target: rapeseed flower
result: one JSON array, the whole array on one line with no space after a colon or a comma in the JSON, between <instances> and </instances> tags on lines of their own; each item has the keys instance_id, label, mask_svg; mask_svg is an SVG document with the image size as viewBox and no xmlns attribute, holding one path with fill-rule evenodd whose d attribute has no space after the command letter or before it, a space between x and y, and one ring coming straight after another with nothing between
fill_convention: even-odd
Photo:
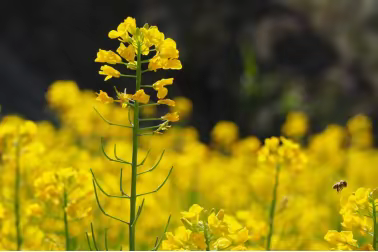
<instances>
[{"instance_id":1,"label":"rapeseed flower","mask_svg":"<svg viewBox=\"0 0 378 252\"><path fill-rule=\"evenodd\" d=\"M105 66L102 66L100 72L99 70L99 74L104 75L106 75L105 80L106 81L114 77L117 78L121 77L120 76L120 72L117 70L107 65L103 65Z\"/></svg>"},{"instance_id":2,"label":"rapeseed flower","mask_svg":"<svg viewBox=\"0 0 378 252\"><path fill-rule=\"evenodd\" d=\"M162 79L156 82L152 85L155 90L158 91L157 96L159 99L163 99L167 96L168 92L168 89L164 87L167 85L172 85L173 83L173 78L168 78L170 79Z\"/></svg>"},{"instance_id":3,"label":"rapeseed flower","mask_svg":"<svg viewBox=\"0 0 378 252\"><path fill-rule=\"evenodd\" d=\"M143 89L141 89L137 91L131 98L135 101L137 101L143 104L147 104L149 102L150 98L150 96L145 93Z\"/></svg>"},{"instance_id":4,"label":"rapeseed flower","mask_svg":"<svg viewBox=\"0 0 378 252\"><path fill-rule=\"evenodd\" d=\"M168 113L165 115L161 117L161 119L166 120L171 122L175 122L179 120L179 116L177 112L172 112L174 113Z\"/></svg>"},{"instance_id":5,"label":"rapeseed flower","mask_svg":"<svg viewBox=\"0 0 378 252\"><path fill-rule=\"evenodd\" d=\"M112 103L114 102L114 100L111 96L110 98L107 93L101 90L100 89L100 93L96 94L99 96L96 99L96 100L105 104Z\"/></svg>"},{"instance_id":6,"label":"rapeseed flower","mask_svg":"<svg viewBox=\"0 0 378 252\"><path fill-rule=\"evenodd\" d=\"M112 51L110 49L109 51L103 50L100 49L98 53L97 52L97 57L95 60L95 62L98 62L112 64L116 64L122 62L122 61L121 57Z\"/></svg>"}]
</instances>

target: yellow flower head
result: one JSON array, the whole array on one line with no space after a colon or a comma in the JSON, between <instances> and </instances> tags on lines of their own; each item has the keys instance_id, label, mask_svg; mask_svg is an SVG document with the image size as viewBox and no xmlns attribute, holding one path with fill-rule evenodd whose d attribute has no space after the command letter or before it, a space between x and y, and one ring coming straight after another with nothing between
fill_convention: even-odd
<instances>
[{"instance_id":1,"label":"yellow flower head","mask_svg":"<svg viewBox=\"0 0 378 252\"><path fill-rule=\"evenodd\" d=\"M291 137L297 137L302 136L307 133L308 127L308 118L306 114L302 112L292 112L288 114L287 119L285 123L282 128L282 131L286 136Z\"/></svg>"},{"instance_id":2,"label":"yellow flower head","mask_svg":"<svg viewBox=\"0 0 378 252\"><path fill-rule=\"evenodd\" d=\"M160 99L164 99L168 93L168 89L164 87L167 85L172 85L173 83L173 78L169 78L167 79L162 79L156 82L152 85L155 90L158 91L157 97Z\"/></svg>"},{"instance_id":3,"label":"yellow flower head","mask_svg":"<svg viewBox=\"0 0 378 252\"><path fill-rule=\"evenodd\" d=\"M225 237L221 237L217 239L213 245L214 249L217 250L224 250L228 248L232 243L231 240Z\"/></svg>"},{"instance_id":4,"label":"yellow flower head","mask_svg":"<svg viewBox=\"0 0 378 252\"><path fill-rule=\"evenodd\" d=\"M146 104L149 102L150 96L146 94L145 93L143 89L141 89L137 91L132 97L132 99L141 103Z\"/></svg>"},{"instance_id":5,"label":"yellow flower head","mask_svg":"<svg viewBox=\"0 0 378 252\"><path fill-rule=\"evenodd\" d=\"M363 148L371 147L373 144L374 137L372 129L372 123L370 119L365 115L360 114L350 119L347 124L347 128L350 134L351 138L351 145L356 147Z\"/></svg>"},{"instance_id":6,"label":"yellow flower head","mask_svg":"<svg viewBox=\"0 0 378 252\"><path fill-rule=\"evenodd\" d=\"M112 51L110 50L108 51L100 49L98 53L97 52L97 57L95 60L95 62L105 63L112 64L116 64L122 62L122 61L121 57Z\"/></svg>"},{"instance_id":7,"label":"yellow flower head","mask_svg":"<svg viewBox=\"0 0 378 252\"><path fill-rule=\"evenodd\" d=\"M197 223L199 220L201 212L205 209L203 208L197 204L195 204L190 207L189 211L185 211L181 212L182 216L193 223Z\"/></svg>"},{"instance_id":8,"label":"yellow flower head","mask_svg":"<svg viewBox=\"0 0 378 252\"><path fill-rule=\"evenodd\" d=\"M165 120L172 122L176 122L179 121L179 114L176 112L172 112L174 113L168 113L165 115L161 117L164 121Z\"/></svg>"},{"instance_id":9,"label":"yellow flower head","mask_svg":"<svg viewBox=\"0 0 378 252\"><path fill-rule=\"evenodd\" d=\"M101 66L99 73L99 74L104 75L106 75L105 81L106 81L113 77L118 78L120 77L120 72L117 70L107 65L103 65L105 66Z\"/></svg>"},{"instance_id":10,"label":"yellow flower head","mask_svg":"<svg viewBox=\"0 0 378 252\"><path fill-rule=\"evenodd\" d=\"M158 49L158 54L161 58L165 58L176 59L179 57L179 52L176 48L176 43L173 39L169 38L167 38L158 46L157 51Z\"/></svg>"},{"instance_id":11,"label":"yellow flower head","mask_svg":"<svg viewBox=\"0 0 378 252\"><path fill-rule=\"evenodd\" d=\"M74 107L81 101L80 92L80 91L77 85L74 81L55 81L49 88L47 93L46 95L49 105L53 107L54 108L65 109L69 108Z\"/></svg>"},{"instance_id":12,"label":"yellow flower head","mask_svg":"<svg viewBox=\"0 0 378 252\"><path fill-rule=\"evenodd\" d=\"M0 204L0 220L4 219L5 215L5 209L1 203Z\"/></svg>"},{"instance_id":13,"label":"yellow flower head","mask_svg":"<svg viewBox=\"0 0 378 252\"><path fill-rule=\"evenodd\" d=\"M371 190L370 188L359 188L355 193L355 198L357 205L358 205L362 207L365 205L369 203L368 197L369 197Z\"/></svg>"},{"instance_id":14,"label":"yellow flower head","mask_svg":"<svg viewBox=\"0 0 378 252\"><path fill-rule=\"evenodd\" d=\"M99 96L95 99L98 101L105 104L112 103L113 103L114 99L111 97L109 97L107 93L101 90L100 89L100 93L96 94Z\"/></svg>"},{"instance_id":15,"label":"yellow flower head","mask_svg":"<svg viewBox=\"0 0 378 252\"><path fill-rule=\"evenodd\" d=\"M120 24L117 28L117 30L113 30L109 32L108 36L112 39L120 38L121 41L126 42L128 42L127 41L129 37L129 33L131 34L135 34L136 28L136 22L134 18L128 17L124 20L124 22Z\"/></svg>"},{"instance_id":16,"label":"yellow flower head","mask_svg":"<svg viewBox=\"0 0 378 252\"><path fill-rule=\"evenodd\" d=\"M353 239L353 235L352 231L344 231L338 232L334 230L329 230L325 236L324 239L333 245L336 245L338 249L345 247L347 251L348 250L354 250L358 247L357 240Z\"/></svg>"},{"instance_id":17,"label":"yellow flower head","mask_svg":"<svg viewBox=\"0 0 378 252\"><path fill-rule=\"evenodd\" d=\"M174 101L170 99L164 99L162 100L158 100L157 104L158 103L159 104L163 104L173 107L175 107L175 101Z\"/></svg>"},{"instance_id":18,"label":"yellow flower head","mask_svg":"<svg viewBox=\"0 0 378 252\"><path fill-rule=\"evenodd\" d=\"M291 166L297 169L301 169L303 165L307 162L307 159L300 147L300 145L290 140L283 137L278 138L276 137L270 137L272 138L265 139L265 143L263 147L258 151L258 160L263 163L267 163L272 165L281 164L286 164Z\"/></svg>"},{"instance_id":19,"label":"yellow flower head","mask_svg":"<svg viewBox=\"0 0 378 252\"><path fill-rule=\"evenodd\" d=\"M27 207L26 212L27 216L32 217L38 217L36 218L42 217L42 216L44 212L43 208L37 203L32 203L34 204L31 204Z\"/></svg>"},{"instance_id":20,"label":"yellow flower head","mask_svg":"<svg viewBox=\"0 0 378 252\"><path fill-rule=\"evenodd\" d=\"M215 143L220 144L225 146L229 146L237 140L239 135L239 131L238 127L235 123L228 121L219 121L212 130L211 135Z\"/></svg>"},{"instance_id":21,"label":"yellow flower head","mask_svg":"<svg viewBox=\"0 0 378 252\"><path fill-rule=\"evenodd\" d=\"M158 55L155 55L149 62L148 69L152 71L156 71L158 69L166 69L178 70L182 69L182 65L180 60L176 59L173 59L163 58Z\"/></svg>"},{"instance_id":22,"label":"yellow flower head","mask_svg":"<svg viewBox=\"0 0 378 252\"><path fill-rule=\"evenodd\" d=\"M129 62L134 62L135 60L135 49L133 45L129 45L127 48L122 42L116 52Z\"/></svg>"},{"instance_id":23,"label":"yellow flower head","mask_svg":"<svg viewBox=\"0 0 378 252\"><path fill-rule=\"evenodd\" d=\"M152 26L148 28L149 29L143 27L142 29L141 27L141 32L143 33L144 37L148 42L151 45L157 46L161 45L164 40L164 34L158 30L159 29L155 26Z\"/></svg>"}]
</instances>

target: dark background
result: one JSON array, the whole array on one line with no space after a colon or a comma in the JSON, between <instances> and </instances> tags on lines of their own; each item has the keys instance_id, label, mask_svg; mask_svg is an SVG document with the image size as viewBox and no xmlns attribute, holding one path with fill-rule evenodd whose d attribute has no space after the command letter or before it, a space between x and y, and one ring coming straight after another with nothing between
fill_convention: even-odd
<instances>
[{"instance_id":1,"label":"dark background","mask_svg":"<svg viewBox=\"0 0 378 252\"><path fill-rule=\"evenodd\" d=\"M280 127L289 111L298 109L307 112L310 118L312 132L320 131L329 123L345 124L348 118L358 113L365 113L373 119L375 136L378 132L376 122L378 118L377 108L378 78L378 1L364 0L357 1L351 0L288 0L284 1L262 0L241 1L211 0L162 1L152 0L110 0L106 1L92 0L65 0L11 1L2 1L0 29L0 79L1 83L0 100L3 114L16 113L33 120L52 119L52 112L46 108L45 93L49 85L56 80L75 80L82 89L113 90L98 73L100 65L94 62L98 49L115 49L118 44L107 38L107 34L128 16L136 17L138 27L146 23L158 26L160 30L177 42L183 67L182 71L171 71L149 76L146 80L156 80L160 77L175 77L174 95L188 97L193 101L194 109L190 124L199 129L202 141L208 141L211 128L220 120L231 120L239 125L242 136L253 134L263 137L280 134Z\"/></svg>"}]
</instances>

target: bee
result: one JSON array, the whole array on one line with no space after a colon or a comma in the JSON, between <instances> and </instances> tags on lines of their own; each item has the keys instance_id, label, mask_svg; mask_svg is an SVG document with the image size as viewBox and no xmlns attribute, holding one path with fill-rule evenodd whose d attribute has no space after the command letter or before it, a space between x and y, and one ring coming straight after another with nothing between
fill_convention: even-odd
<instances>
[{"instance_id":1,"label":"bee","mask_svg":"<svg viewBox=\"0 0 378 252\"><path fill-rule=\"evenodd\" d=\"M347 182L343 180L340 180L340 181L334 184L332 188L335 189L336 189L337 192L340 192L343 188L347 187Z\"/></svg>"}]
</instances>

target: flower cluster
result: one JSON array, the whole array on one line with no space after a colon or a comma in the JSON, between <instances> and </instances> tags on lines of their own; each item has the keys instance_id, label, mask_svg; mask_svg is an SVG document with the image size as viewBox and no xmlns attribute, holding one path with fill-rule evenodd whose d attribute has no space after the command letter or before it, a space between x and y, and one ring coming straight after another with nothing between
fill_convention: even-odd
<instances>
[{"instance_id":1,"label":"flower cluster","mask_svg":"<svg viewBox=\"0 0 378 252\"><path fill-rule=\"evenodd\" d=\"M243 227L231 216L225 215L224 210L221 210L216 214L214 210L209 211L194 203L190 208L188 212L181 212L182 216L181 220L184 225L177 228L175 234L167 231L166 236L167 240L163 240L162 247L163 250L246 250L245 243L249 238L247 229Z\"/></svg>"},{"instance_id":2,"label":"flower cluster","mask_svg":"<svg viewBox=\"0 0 378 252\"><path fill-rule=\"evenodd\" d=\"M80 153L73 143L68 140L66 134L58 134L49 123L43 122L38 124L15 116L5 116L0 124L1 159L0 192L0 217L1 237L0 250L7 250L25 249L30 250L41 250L61 249L65 248L63 231L65 226L70 227L68 231L71 237L78 237L84 230L82 225L91 220L92 201L87 198L93 192L90 186L89 173L86 169L81 169L80 161ZM82 150L81 154L88 153ZM61 141L63 136L66 141Z\"/></svg>"},{"instance_id":3,"label":"flower cluster","mask_svg":"<svg viewBox=\"0 0 378 252\"><path fill-rule=\"evenodd\" d=\"M337 250L354 250L358 249L365 250L375 250L375 245L378 241L376 228L378 220L377 216L378 208L378 188L372 191L370 188L359 188L356 192L346 197L342 197L340 202L341 206L340 214L342 215L343 219L342 226L348 230L353 230L351 231L344 231L338 232L335 230L329 230L324 239L336 247ZM358 245L362 243L353 238L353 231L356 231L357 235L364 237L364 244Z\"/></svg>"},{"instance_id":4,"label":"flower cluster","mask_svg":"<svg viewBox=\"0 0 378 252\"><path fill-rule=\"evenodd\" d=\"M299 144L289 139L282 137L279 138L275 137L270 137L272 138L265 139L264 146L260 149L258 154L260 162L275 165L288 165L297 169L301 169L307 161L305 154L301 150Z\"/></svg>"},{"instance_id":5,"label":"flower cluster","mask_svg":"<svg viewBox=\"0 0 378 252\"><path fill-rule=\"evenodd\" d=\"M171 69L178 70L183 68L179 59L179 51L177 50L175 41L170 38L165 38L165 35L155 26L150 26L147 24L140 28L136 27L136 22L134 18L128 17L118 26L117 30L110 31L108 35L110 39L119 39L120 45L116 52L100 49L94 62L113 64L125 65L129 69L137 71L137 75L125 75L111 66L107 65L102 66L99 73L106 76L105 81L111 78L129 77L141 80L137 70L141 71L141 64L148 63L148 67L141 72L154 71L161 69ZM157 80L153 85L139 85L135 93L131 94L126 93L126 89L121 93L115 88L117 99L111 97L105 92L100 90L96 100L106 104L115 102L120 103L122 108L132 107L135 102L142 104L154 106L155 105L166 105L171 107L175 107L175 101L167 98L168 90L166 86L173 84L173 78ZM160 133L168 129L168 122L176 122L180 119L177 111L165 115L159 118L163 121L153 133ZM150 97L141 86L151 88L157 91L157 97L158 99L156 103L150 103ZM140 56L147 56L154 52L152 58L142 60Z\"/></svg>"}]
</instances>

